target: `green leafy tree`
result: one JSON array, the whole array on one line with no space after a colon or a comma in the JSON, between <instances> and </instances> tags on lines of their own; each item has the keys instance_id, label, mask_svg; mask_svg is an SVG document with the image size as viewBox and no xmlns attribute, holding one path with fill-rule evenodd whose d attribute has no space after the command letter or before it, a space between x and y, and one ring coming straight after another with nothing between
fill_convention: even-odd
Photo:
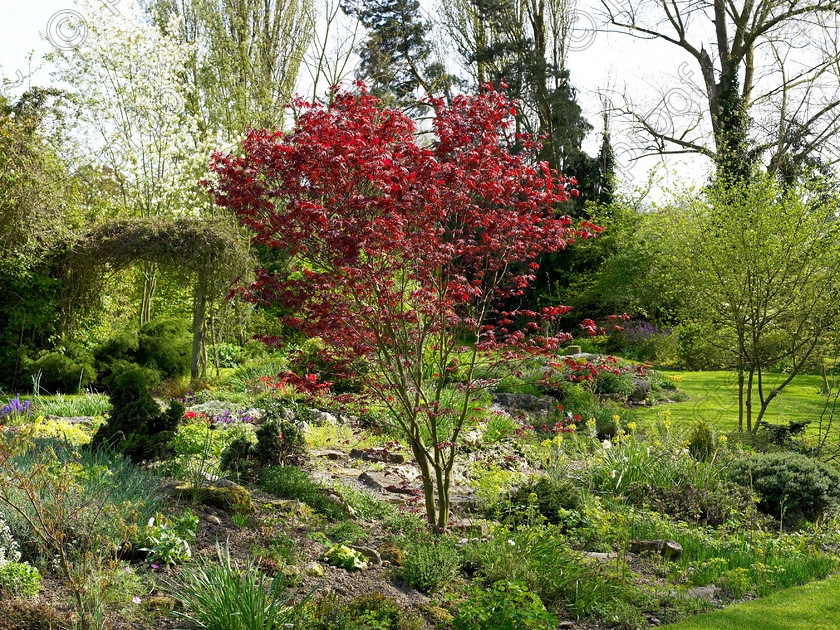
<instances>
[{"instance_id":1,"label":"green leafy tree","mask_svg":"<svg viewBox=\"0 0 840 630\"><path fill-rule=\"evenodd\" d=\"M817 355L840 310L840 253L836 200L816 185L783 188L766 175L748 183L715 185L702 193L679 197L665 210L658 214L657 223L664 243L663 258L677 282L685 289L680 319L709 331L708 342L725 356L738 381L740 431L757 431L770 403ZM784 368L783 375L768 384L767 371Z\"/></svg>"},{"instance_id":2,"label":"green leafy tree","mask_svg":"<svg viewBox=\"0 0 840 630\"><path fill-rule=\"evenodd\" d=\"M249 128L271 128L283 125L286 104L291 100L304 54L313 37L313 0L143 0L146 10L158 27L191 49L190 57L180 74L183 82L192 88L187 108L198 116L201 127L227 143L237 142Z\"/></svg>"},{"instance_id":3,"label":"green leafy tree","mask_svg":"<svg viewBox=\"0 0 840 630\"><path fill-rule=\"evenodd\" d=\"M14 104L0 98L0 294L4 295L0 302L0 383L15 388L22 384L22 359L27 355L50 344L58 331L60 322L59 303L60 281L54 271L55 246L84 223L79 182L69 176L66 167L48 144L45 132L45 119L55 118L61 112L51 99L59 95L55 91L35 89L26 93Z\"/></svg>"}]
</instances>

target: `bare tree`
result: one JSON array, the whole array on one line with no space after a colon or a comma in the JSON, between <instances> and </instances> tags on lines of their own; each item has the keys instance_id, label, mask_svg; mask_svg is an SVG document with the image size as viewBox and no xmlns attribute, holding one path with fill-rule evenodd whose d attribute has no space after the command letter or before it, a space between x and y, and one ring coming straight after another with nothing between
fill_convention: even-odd
<instances>
[{"instance_id":1,"label":"bare tree","mask_svg":"<svg viewBox=\"0 0 840 630\"><path fill-rule=\"evenodd\" d=\"M624 94L614 104L615 110L629 120L645 154L699 153L714 160L720 174L741 175L754 158L762 157L771 173L798 168L812 161L830 165L840 159L836 137L840 120L840 91L837 87L840 48L837 44L839 2L835 0L605 0L600 1L607 23L614 29L636 38L668 43L683 53L675 57L682 79L693 74L692 66L700 70L702 106L672 107L673 89L685 91L689 81L672 84L661 90L661 98L653 107L641 108Z\"/></svg>"},{"instance_id":2,"label":"bare tree","mask_svg":"<svg viewBox=\"0 0 840 630\"><path fill-rule=\"evenodd\" d=\"M312 35L312 41L309 49L304 56L303 65L309 76L313 101L323 95L318 91L335 86L352 77L357 61L354 51L361 36L361 25L356 17L346 15L342 10L338 0L325 0L317 10L316 27Z\"/></svg>"}]
</instances>

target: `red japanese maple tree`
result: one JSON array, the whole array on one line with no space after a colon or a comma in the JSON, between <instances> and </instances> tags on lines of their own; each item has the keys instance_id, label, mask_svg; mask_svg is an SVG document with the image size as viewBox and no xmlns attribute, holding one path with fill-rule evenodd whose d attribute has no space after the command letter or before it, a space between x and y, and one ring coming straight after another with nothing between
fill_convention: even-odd
<instances>
[{"instance_id":1,"label":"red japanese maple tree","mask_svg":"<svg viewBox=\"0 0 840 630\"><path fill-rule=\"evenodd\" d=\"M556 210L568 197L569 182L527 159L536 146L528 138L511 136L513 104L498 92L487 89L477 95L456 97L451 103L429 101L435 113L432 136L418 134L413 122L399 111L386 108L359 85L356 94L337 90L330 105L297 102L300 113L293 132L252 131L243 143L244 155L215 155L213 169L220 177L213 189L218 205L231 209L255 234L255 242L285 249L293 256L297 272L279 277L263 271L244 293L248 299L280 305L293 314L283 322L321 339L345 358L364 357L372 366L367 391L389 410L390 420L405 438L422 472L428 523L445 529L449 520L449 490L456 449L462 429L473 415L476 395L493 381L478 378L475 370L555 347L562 339L541 337L535 320L523 332L513 326L524 317L555 317L567 311L565 307L546 308L543 313L499 312L498 305L520 295L534 278L536 257L561 249L576 236L588 237L598 229L586 224L576 227ZM524 150L514 155L509 149L515 139ZM457 370L460 386L448 386Z\"/></svg>"}]
</instances>

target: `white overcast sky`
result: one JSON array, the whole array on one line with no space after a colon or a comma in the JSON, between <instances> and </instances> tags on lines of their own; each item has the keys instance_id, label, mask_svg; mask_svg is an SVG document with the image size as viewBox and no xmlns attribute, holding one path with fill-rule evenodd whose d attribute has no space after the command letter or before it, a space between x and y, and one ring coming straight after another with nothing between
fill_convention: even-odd
<instances>
[{"instance_id":1,"label":"white overcast sky","mask_svg":"<svg viewBox=\"0 0 840 630\"><path fill-rule=\"evenodd\" d=\"M682 78L684 83L696 83L699 73L690 65L680 67L684 60L678 58L673 47L652 42L641 42L597 28L596 20L586 8L587 0L581 0L580 17L569 62L572 83L578 90L578 98L589 121L595 128L584 145L588 152L595 153L600 142L601 120L601 106L598 92L606 89L627 90L644 98L646 90L653 94L662 81L678 83L677 78ZM33 85L46 85L50 81L48 65L43 63L43 56L52 50L52 45L42 37L50 29L61 29L61 16L75 8L72 0L0 0L0 77L6 78L13 85L4 87L7 95L16 96L25 85L15 88L21 76L27 74L30 67L28 56L32 54L33 67L46 66L32 80ZM696 183L705 179L709 163L699 159L669 159L666 165L657 169L661 179L653 198L661 198L665 189L685 183ZM629 159L632 143L615 131L613 140L624 181L629 186L641 185L647 178L647 174L658 161L654 159L639 160L631 164ZM118 7L121 0L106 0L107 4Z\"/></svg>"}]
</instances>

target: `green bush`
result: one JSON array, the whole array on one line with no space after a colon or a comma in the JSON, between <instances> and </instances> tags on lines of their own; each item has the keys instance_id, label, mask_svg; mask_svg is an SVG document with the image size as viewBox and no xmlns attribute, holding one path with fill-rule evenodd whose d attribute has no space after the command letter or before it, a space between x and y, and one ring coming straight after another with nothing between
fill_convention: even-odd
<instances>
[{"instance_id":1,"label":"green bush","mask_svg":"<svg viewBox=\"0 0 840 630\"><path fill-rule=\"evenodd\" d=\"M600 371L595 379L594 388L595 393L608 396L615 396L625 398L631 394L634 390L634 385L633 378L627 374L615 374L611 372L604 371Z\"/></svg>"},{"instance_id":2,"label":"green bush","mask_svg":"<svg viewBox=\"0 0 840 630\"><path fill-rule=\"evenodd\" d=\"M423 592L428 593L444 585L452 579L456 574L460 565L460 555L454 540L447 536L433 537L427 533L419 533L407 537L403 543L404 557L400 570L400 575L405 582Z\"/></svg>"},{"instance_id":3,"label":"green bush","mask_svg":"<svg viewBox=\"0 0 840 630\"><path fill-rule=\"evenodd\" d=\"M222 453L220 466L222 471L231 473L240 477L247 477L253 474L254 469L280 465L292 465L304 463L306 458L306 441L301 432L293 422L275 420L276 416L268 412L267 418L256 432L256 445L246 436L241 436L232 442Z\"/></svg>"},{"instance_id":4,"label":"green bush","mask_svg":"<svg viewBox=\"0 0 840 630\"><path fill-rule=\"evenodd\" d=\"M143 370L135 366L113 375L107 380L111 390L110 399L112 410L107 422L97 432L91 442L91 448L96 449L108 444L118 452L124 454L135 462L148 460L163 454L168 447L173 437L179 421L183 418L184 410L183 404L177 401L172 401L166 411L162 412L149 392L150 387Z\"/></svg>"},{"instance_id":5,"label":"green bush","mask_svg":"<svg viewBox=\"0 0 840 630\"><path fill-rule=\"evenodd\" d=\"M301 620L296 627L302 630L419 630L423 627L422 618L408 610L404 610L393 600L379 593L358 597L348 602L344 602L334 593L329 593L315 602L306 605Z\"/></svg>"},{"instance_id":6,"label":"green bush","mask_svg":"<svg viewBox=\"0 0 840 630\"><path fill-rule=\"evenodd\" d=\"M452 626L453 630L552 630L557 624L556 618L548 612L539 598L522 582L497 581L486 589L470 587L465 594L466 598L458 604L458 612L454 619Z\"/></svg>"},{"instance_id":7,"label":"green bush","mask_svg":"<svg viewBox=\"0 0 840 630\"><path fill-rule=\"evenodd\" d=\"M192 340L191 327L187 321L175 318L162 317L151 320L141 328L139 338L139 346L137 354L137 362L148 367L156 370L164 377L184 375L189 374L192 348Z\"/></svg>"},{"instance_id":8,"label":"green bush","mask_svg":"<svg viewBox=\"0 0 840 630\"><path fill-rule=\"evenodd\" d=\"M495 528L488 539L475 539L465 540L461 550L464 566L476 571L489 585L501 581L522 582L543 601L553 606L561 602L568 611L577 616L584 616L591 613L600 605L616 596L620 580L581 558L577 553L572 551L560 526L520 526L514 530L501 526Z\"/></svg>"},{"instance_id":9,"label":"green bush","mask_svg":"<svg viewBox=\"0 0 840 630\"><path fill-rule=\"evenodd\" d=\"M522 522L530 505L533 505L548 522L556 524L561 522L561 510L578 510L581 506L582 502L580 489L574 486L570 481L554 482L544 476L537 481L523 485L514 491L498 506L503 515L508 517L513 523Z\"/></svg>"},{"instance_id":10,"label":"green bush","mask_svg":"<svg viewBox=\"0 0 840 630\"><path fill-rule=\"evenodd\" d=\"M53 351L42 353L40 357L28 366L28 372L39 381L40 388L50 393L78 393L96 378L96 372L93 366L93 357L78 345L73 345Z\"/></svg>"},{"instance_id":11,"label":"green bush","mask_svg":"<svg viewBox=\"0 0 840 630\"><path fill-rule=\"evenodd\" d=\"M230 368L238 366L244 358L243 349L238 345L230 343L218 343L217 346L220 367L226 368Z\"/></svg>"},{"instance_id":12,"label":"green bush","mask_svg":"<svg viewBox=\"0 0 840 630\"><path fill-rule=\"evenodd\" d=\"M783 509L786 520L795 522L803 517L814 520L820 517L837 504L840 497L840 473L827 464L797 453L785 452L765 454L757 453L736 461L729 472L733 480L746 487L752 487L760 495L759 510L776 518L781 518Z\"/></svg>"},{"instance_id":13,"label":"green bush","mask_svg":"<svg viewBox=\"0 0 840 630\"><path fill-rule=\"evenodd\" d=\"M187 509L183 516L167 518L159 514L155 517L150 518L145 528L139 531L133 545L138 550L145 553L148 561L168 566L190 561L192 557L192 552L190 544L194 539L197 532L198 517L193 514L191 510Z\"/></svg>"},{"instance_id":14,"label":"green bush","mask_svg":"<svg viewBox=\"0 0 840 630\"><path fill-rule=\"evenodd\" d=\"M696 423L689 438L689 451L693 458L700 460L706 460L712 457L715 453L717 449L717 441L712 428L705 419L700 419Z\"/></svg>"},{"instance_id":15,"label":"green bush","mask_svg":"<svg viewBox=\"0 0 840 630\"><path fill-rule=\"evenodd\" d=\"M40 587L41 580L41 576L38 569L26 563L11 561L0 562L0 592L29 598L36 596Z\"/></svg>"},{"instance_id":16,"label":"green bush","mask_svg":"<svg viewBox=\"0 0 840 630\"><path fill-rule=\"evenodd\" d=\"M718 526L730 521L740 522L753 521L757 518L757 502L751 490L730 481L725 481L709 487L687 481L680 484L653 485L648 483L635 484L628 489L628 499L630 503L666 515L676 520L714 526Z\"/></svg>"},{"instance_id":17,"label":"green bush","mask_svg":"<svg viewBox=\"0 0 840 630\"><path fill-rule=\"evenodd\" d=\"M118 361L122 361L133 362L136 358L136 354L139 348L139 339L136 330L122 330L114 333L104 341L94 348L93 353L97 363L97 369L100 371L110 370L112 365Z\"/></svg>"}]
</instances>

